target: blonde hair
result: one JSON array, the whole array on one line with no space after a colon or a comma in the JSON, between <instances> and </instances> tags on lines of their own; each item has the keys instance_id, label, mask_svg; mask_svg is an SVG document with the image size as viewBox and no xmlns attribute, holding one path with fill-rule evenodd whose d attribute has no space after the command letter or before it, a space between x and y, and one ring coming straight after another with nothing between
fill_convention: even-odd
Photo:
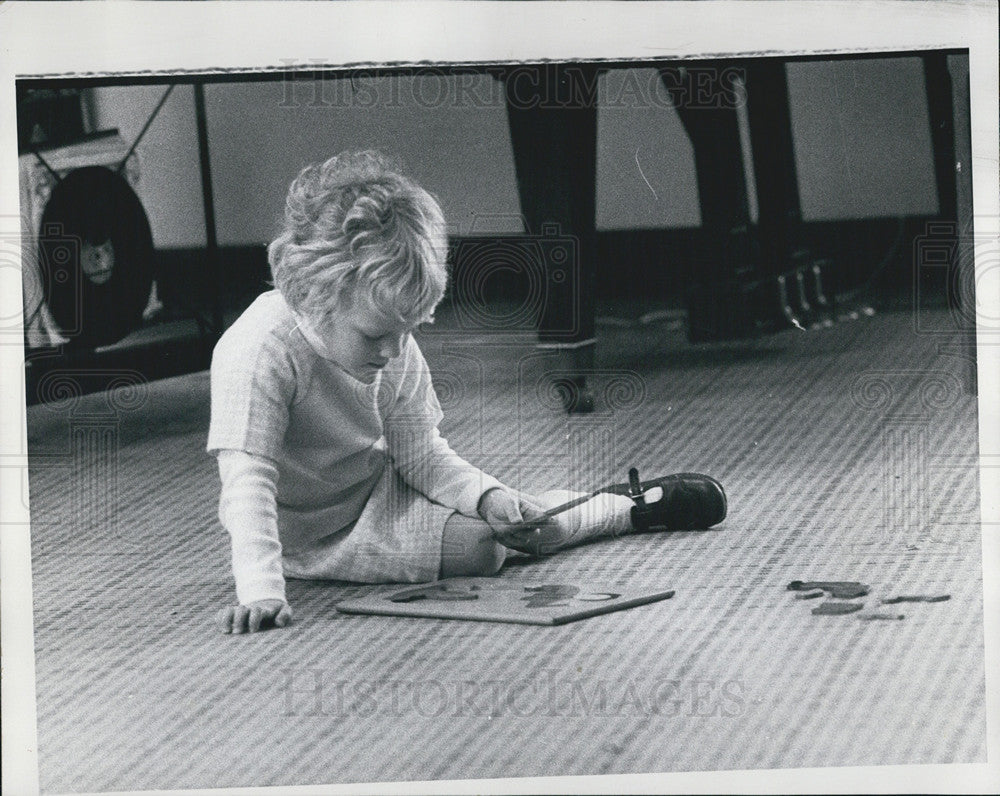
<instances>
[{"instance_id":1,"label":"blonde hair","mask_svg":"<svg viewBox=\"0 0 1000 796\"><path fill-rule=\"evenodd\" d=\"M287 196L282 233L267 247L273 283L293 310L314 321L322 321L347 299L350 304L359 291L366 291L373 307L389 318L411 325L430 320L447 287L447 241L444 218L437 202L427 191L405 176L383 155L375 151L346 152L304 168L291 184Z\"/></svg>"}]
</instances>

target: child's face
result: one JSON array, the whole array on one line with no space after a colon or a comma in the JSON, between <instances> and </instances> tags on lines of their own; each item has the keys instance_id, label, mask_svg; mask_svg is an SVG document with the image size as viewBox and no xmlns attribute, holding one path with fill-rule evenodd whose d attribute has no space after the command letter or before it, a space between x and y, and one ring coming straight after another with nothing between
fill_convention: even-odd
<instances>
[{"instance_id":1,"label":"child's face","mask_svg":"<svg viewBox=\"0 0 1000 796\"><path fill-rule=\"evenodd\" d=\"M387 362L400 354L406 337L416 327L386 317L372 306L370 300L366 298L358 298L337 310L320 332L331 354L342 368L362 382L371 383Z\"/></svg>"}]
</instances>

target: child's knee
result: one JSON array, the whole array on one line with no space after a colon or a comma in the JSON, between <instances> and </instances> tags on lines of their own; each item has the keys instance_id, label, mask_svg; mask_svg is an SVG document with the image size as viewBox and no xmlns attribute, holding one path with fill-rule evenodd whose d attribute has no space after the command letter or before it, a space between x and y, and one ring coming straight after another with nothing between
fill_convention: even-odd
<instances>
[{"instance_id":1,"label":"child's knee","mask_svg":"<svg viewBox=\"0 0 1000 796\"><path fill-rule=\"evenodd\" d=\"M505 561L507 549L494 540L492 529L484 522L455 515L455 521L449 520L445 527L442 549L441 577L461 576L489 576L497 574Z\"/></svg>"},{"instance_id":2,"label":"child's knee","mask_svg":"<svg viewBox=\"0 0 1000 796\"><path fill-rule=\"evenodd\" d=\"M494 541L491 535L478 545L470 563L471 570L470 575L490 576L495 575L501 570L506 558L507 548Z\"/></svg>"}]
</instances>

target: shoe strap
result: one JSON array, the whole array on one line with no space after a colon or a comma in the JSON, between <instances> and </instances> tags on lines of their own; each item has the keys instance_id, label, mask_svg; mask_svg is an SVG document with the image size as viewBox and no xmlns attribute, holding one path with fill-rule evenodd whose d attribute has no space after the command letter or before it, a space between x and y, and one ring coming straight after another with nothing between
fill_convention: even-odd
<instances>
[{"instance_id":1,"label":"shoe strap","mask_svg":"<svg viewBox=\"0 0 1000 796\"><path fill-rule=\"evenodd\" d=\"M637 468L633 467L629 469L629 489L627 495L639 506L644 508L646 506L644 498L644 491L641 486Z\"/></svg>"}]
</instances>

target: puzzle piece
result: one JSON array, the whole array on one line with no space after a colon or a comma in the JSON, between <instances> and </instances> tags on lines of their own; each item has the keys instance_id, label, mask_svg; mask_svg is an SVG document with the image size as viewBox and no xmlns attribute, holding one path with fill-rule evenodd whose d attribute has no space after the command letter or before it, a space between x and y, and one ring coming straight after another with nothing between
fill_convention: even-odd
<instances>
[{"instance_id":1,"label":"puzzle piece","mask_svg":"<svg viewBox=\"0 0 1000 796\"><path fill-rule=\"evenodd\" d=\"M553 585L541 585L534 587L525 587L526 594L519 599L525 601L526 607L531 608L567 606L571 603L566 599L574 597L579 592L579 588L575 586Z\"/></svg>"},{"instance_id":2,"label":"puzzle piece","mask_svg":"<svg viewBox=\"0 0 1000 796\"><path fill-rule=\"evenodd\" d=\"M420 600L445 601L466 601L479 599L479 587L475 584L438 582L430 585L405 590L394 594L389 598L392 602L403 603L412 602Z\"/></svg>"},{"instance_id":3,"label":"puzzle piece","mask_svg":"<svg viewBox=\"0 0 1000 796\"><path fill-rule=\"evenodd\" d=\"M905 595L882 599L882 604L896 604L906 602L925 602L930 603L946 601L950 599L950 594L945 594L936 596L926 595Z\"/></svg>"},{"instance_id":4,"label":"puzzle piece","mask_svg":"<svg viewBox=\"0 0 1000 796\"><path fill-rule=\"evenodd\" d=\"M853 613L863 608L863 603L841 602L825 602L813 608L811 613L815 615L841 615Z\"/></svg>"},{"instance_id":5,"label":"puzzle piece","mask_svg":"<svg viewBox=\"0 0 1000 796\"><path fill-rule=\"evenodd\" d=\"M865 583L846 581L816 582L805 582L796 580L789 583L786 589L794 591L811 591L820 589L828 593L831 597L839 599L853 599L867 595L870 591L870 587Z\"/></svg>"}]
</instances>

